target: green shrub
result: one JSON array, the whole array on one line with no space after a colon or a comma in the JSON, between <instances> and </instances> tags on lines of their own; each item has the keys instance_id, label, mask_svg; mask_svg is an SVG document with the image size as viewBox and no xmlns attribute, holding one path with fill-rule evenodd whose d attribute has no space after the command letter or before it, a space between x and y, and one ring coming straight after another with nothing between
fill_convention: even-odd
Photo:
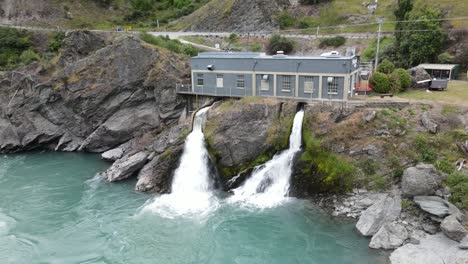
<instances>
[{"instance_id":1,"label":"green shrub","mask_svg":"<svg viewBox=\"0 0 468 264\"><path fill-rule=\"evenodd\" d=\"M20 57L22 53L31 48L32 46L31 38L30 33L24 30L19 30L12 28L6 28L0 27L0 70L9 70L18 66L23 63ZM29 54L26 53L25 56ZM26 57L23 58L26 60Z\"/></svg>"},{"instance_id":2,"label":"green shrub","mask_svg":"<svg viewBox=\"0 0 468 264\"><path fill-rule=\"evenodd\" d=\"M371 77L369 81L374 87L373 90L378 93L387 93L389 92L391 87L390 85L390 81L387 75L383 73L379 72L375 72Z\"/></svg>"},{"instance_id":3,"label":"green shrub","mask_svg":"<svg viewBox=\"0 0 468 264\"><path fill-rule=\"evenodd\" d=\"M437 160L434 164L434 166L440 171L449 174L453 173L455 170L456 169L454 164L445 159L441 160Z\"/></svg>"},{"instance_id":4,"label":"green shrub","mask_svg":"<svg viewBox=\"0 0 468 264\"><path fill-rule=\"evenodd\" d=\"M387 184L387 179L384 177L380 175L375 175L370 178L371 182L370 183L370 189L373 190L378 191L383 190L386 188Z\"/></svg>"},{"instance_id":5,"label":"green shrub","mask_svg":"<svg viewBox=\"0 0 468 264\"><path fill-rule=\"evenodd\" d=\"M385 59L378 65L377 69L377 73L378 72L386 74L389 74L393 72L395 68L395 65L390 61L386 59Z\"/></svg>"},{"instance_id":6,"label":"green shrub","mask_svg":"<svg viewBox=\"0 0 468 264\"><path fill-rule=\"evenodd\" d=\"M49 41L48 46L48 51L53 52L57 52L62 46L63 39L65 38L65 33L63 32L56 32L51 40Z\"/></svg>"},{"instance_id":7,"label":"green shrub","mask_svg":"<svg viewBox=\"0 0 468 264\"><path fill-rule=\"evenodd\" d=\"M282 12L278 17L278 22L281 30L282 29L286 29L292 27L297 23L296 18L287 12Z\"/></svg>"},{"instance_id":8,"label":"green shrub","mask_svg":"<svg viewBox=\"0 0 468 264\"><path fill-rule=\"evenodd\" d=\"M197 56L199 52L200 51L191 45L184 45L183 50L182 49L183 54L187 55L191 57Z\"/></svg>"},{"instance_id":9,"label":"green shrub","mask_svg":"<svg viewBox=\"0 0 468 264\"><path fill-rule=\"evenodd\" d=\"M402 85L399 74L394 72L393 73L389 75L390 88L390 92L394 94L399 93L402 89Z\"/></svg>"},{"instance_id":10,"label":"green shrub","mask_svg":"<svg viewBox=\"0 0 468 264\"><path fill-rule=\"evenodd\" d=\"M392 174L393 178L398 179L402 177L404 173L404 169L400 167L401 168L397 168L393 169Z\"/></svg>"},{"instance_id":11,"label":"green shrub","mask_svg":"<svg viewBox=\"0 0 468 264\"><path fill-rule=\"evenodd\" d=\"M282 51L286 54L292 53L294 50L296 43L292 40L288 38L276 34L271 37L269 42L267 46L267 53L275 55L278 51Z\"/></svg>"},{"instance_id":12,"label":"green shrub","mask_svg":"<svg viewBox=\"0 0 468 264\"><path fill-rule=\"evenodd\" d=\"M445 53L441 53L437 58L438 58L438 62L441 63L445 64L449 63L453 63L455 59L455 56L450 55L448 52L443 52Z\"/></svg>"},{"instance_id":13,"label":"green shrub","mask_svg":"<svg viewBox=\"0 0 468 264\"><path fill-rule=\"evenodd\" d=\"M229 43L233 44L238 42L238 35L235 33L231 33L229 36L228 41L229 39Z\"/></svg>"},{"instance_id":14,"label":"green shrub","mask_svg":"<svg viewBox=\"0 0 468 264\"><path fill-rule=\"evenodd\" d=\"M20 55L20 61L23 65L27 65L35 61L38 61L40 58L39 54L37 54L33 49L29 49L25 51Z\"/></svg>"},{"instance_id":15,"label":"green shrub","mask_svg":"<svg viewBox=\"0 0 468 264\"><path fill-rule=\"evenodd\" d=\"M260 52L262 49L262 45L258 43L255 43L251 45L251 51L256 52Z\"/></svg>"},{"instance_id":16,"label":"green shrub","mask_svg":"<svg viewBox=\"0 0 468 264\"><path fill-rule=\"evenodd\" d=\"M198 54L198 50L191 45L185 45L180 42L181 41L171 39L167 36L154 36L145 32L145 33L141 34L140 38L144 41L150 44L164 48L168 49L172 52L180 54L184 54L192 57L197 55Z\"/></svg>"},{"instance_id":17,"label":"green shrub","mask_svg":"<svg viewBox=\"0 0 468 264\"><path fill-rule=\"evenodd\" d=\"M346 41L346 38L341 36L336 36L338 37L326 38L320 40L319 48L332 47L338 47L344 45Z\"/></svg>"},{"instance_id":18,"label":"green shrub","mask_svg":"<svg viewBox=\"0 0 468 264\"><path fill-rule=\"evenodd\" d=\"M402 199L401 201L401 205L402 209L407 209L410 205L410 204L409 200L405 199Z\"/></svg>"},{"instance_id":19,"label":"green shrub","mask_svg":"<svg viewBox=\"0 0 468 264\"><path fill-rule=\"evenodd\" d=\"M410 87L411 85L411 76L405 69L401 68L398 68L394 70L392 74L398 75L401 85L401 90L403 91Z\"/></svg>"},{"instance_id":20,"label":"green shrub","mask_svg":"<svg viewBox=\"0 0 468 264\"><path fill-rule=\"evenodd\" d=\"M430 147L428 139L424 136L424 135L420 134L415 138L414 144L415 148L418 152L420 156L421 161L430 163L434 163L435 162L437 158L437 154L434 149Z\"/></svg>"},{"instance_id":21,"label":"green shrub","mask_svg":"<svg viewBox=\"0 0 468 264\"><path fill-rule=\"evenodd\" d=\"M360 161L358 164L359 168L367 175L374 175L379 168L379 164L372 159L365 159L367 160Z\"/></svg>"},{"instance_id":22,"label":"green shrub","mask_svg":"<svg viewBox=\"0 0 468 264\"><path fill-rule=\"evenodd\" d=\"M461 209L463 209L468 210L468 175L459 173L454 173L450 175L449 175L446 181L447 185L449 186L451 191L451 195L450 200L457 206Z\"/></svg>"}]
</instances>

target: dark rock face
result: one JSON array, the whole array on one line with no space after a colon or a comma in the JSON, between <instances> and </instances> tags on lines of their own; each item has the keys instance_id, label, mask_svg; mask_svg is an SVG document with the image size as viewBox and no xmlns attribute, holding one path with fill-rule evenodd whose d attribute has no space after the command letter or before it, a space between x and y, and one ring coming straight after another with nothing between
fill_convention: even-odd
<instances>
[{"instance_id":1,"label":"dark rock face","mask_svg":"<svg viewBox=\"0 0 468 264\"><path fill-rule=\"evenodd\" d=\"M62 66L62 67L75 62L104 47L105 43L104 39L99 36L88 31L73 31L65 38L62 44L63 49L60 57L58 61L58 65Z\"/></svg>"},{"instance_id":2,"label":"dark rock face","mask_svg":"<svg viewBox=\"0 0 468 264\"><path fill-rule=\"evenodd\" d=\"M188 24L186 30L195 31L233 32L264 31L270 31L280 28L274 16L290 5L289 0L259 0L255 1L245 0L220 0L218 1L213 1L182 20L182 24Z\"/></svg>"},{"instance_id":3,"label":"dark rock face","mask_svg":"<svg viewBox=\"0 0 468 264\"><path fill-rule=\"evenodd\" d=\"M90 32L70 34L66 42L74 40L77 48L73 52L73 60L68 61L63 69L50 75L41 75L32 70L15 72L4 74L0 79L0 152L14 152L28 150L47 146L56 150L102 152L113 148L129 140L151 131L159 131L179 117L184 107L183 100L176 95L175 84L188 75L188 67L184 60L143 44L137 38L125 36L116 40L110 45L96 51L103 43L99 38ZM79 59L87 53L92 55Z\"/></svg>"},{"instance_id":4,"label":"dark rock face","mask_svg":"<svg viewBox=\"0 0 468 264\"><path fill-rule=\"evenodd\" d=\"M254 159L258 156L265 152L268 146L265 143L268 133L268 128L279 113L279 104L256 104L247 106L249 107L236 109L235 107L225 112L216 107L209 112L207 127L211 127L207 131L207 138L209 138L210 146L218 153L220 158L219 162L221 165L230 167L241 164Z\"/></svg>"}]
</instances>

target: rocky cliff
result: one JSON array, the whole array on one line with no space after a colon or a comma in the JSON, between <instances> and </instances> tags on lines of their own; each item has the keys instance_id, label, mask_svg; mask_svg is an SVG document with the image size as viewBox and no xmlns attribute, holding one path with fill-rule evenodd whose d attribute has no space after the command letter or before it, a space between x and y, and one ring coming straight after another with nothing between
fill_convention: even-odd
<instances>
[{"instance_id":1,"label":"rocky cliff","mask_svg":"<svg viewBox=\"0 0 468 264\"><path fill-rule=\"evenodd\" d=\"M124 36L116 39L109 45L105 45L105 41L96 35L81 31L71 33L65 40L65 44L56 66L49 69L37 63L22 69L1 74L0 91L0 152L14 152L46 147L57 150L70 151L80 150L94 152L103 152L134 138L138 138L148 133L156 133L179 118L184 107L183 100L176 95L174 85L188 75L187 61L166 51L151 47L132 36ZM72 41L72 45L66 45L67 41Z\"/></svg>"}]
</instances>

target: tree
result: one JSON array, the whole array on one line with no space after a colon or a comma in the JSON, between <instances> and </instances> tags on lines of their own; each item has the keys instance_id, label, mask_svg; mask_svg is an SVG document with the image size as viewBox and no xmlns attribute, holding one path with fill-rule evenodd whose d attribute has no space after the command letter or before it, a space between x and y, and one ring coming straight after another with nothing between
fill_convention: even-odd
<instances>
[{"instance_id":1,"label":"tree","mask_svg":"<svg viewBox=\"0 0 468 264\"><path fill-rule=\"evenodd\" d=\"M395 9L394 13L396 20L397 21L405 21L407 18L408 13L413 9L413 0L398 0L397 7L397 9ZM402 22L396 22L395 28L396 32L395 33L395 37L397 41L397 46L398 46L401 39L401 32L400 32L404 27L404 23Z\"/></svg>"},{"instance_id":2,"label":"tree","mask_svg":"<svg viewBox=\"0 0 468 264\"><path fill-rule=\"evenodd\" d=\"M444 47L446 39L446 35L442 29L441 22L436 20L442 18L441 12L433 8L425 6L418 9L415 9L408 14L408 20L415 21L410 23L403 23L398 50L400 60L405 67L415 66L421 63L435 61Z\"/></svg>"},{"instance_id":3,"label":"tree","mask_svg":"<svg viewBox=\"0 0 468 264\"><path fill-rule=\"evenodd\" d=\"M286 54L293 52L296 44L294 41L285 37L276 34L271 37L271 38L267 46L267 52L270 54L275 54L279 51L283 51Z\"/></svg>"},{"instance_id":4,"label":"tree","mask_svg":"<svg viewBox=\"0 0 468 264\"><path fill-rule=\"evenodd\" d=\"M390 61L387 59L385 59L378 65L377 70L377 71L385 74L389 74L393 72L395 68L394 64Z\"/></svg>"}]
</instances>

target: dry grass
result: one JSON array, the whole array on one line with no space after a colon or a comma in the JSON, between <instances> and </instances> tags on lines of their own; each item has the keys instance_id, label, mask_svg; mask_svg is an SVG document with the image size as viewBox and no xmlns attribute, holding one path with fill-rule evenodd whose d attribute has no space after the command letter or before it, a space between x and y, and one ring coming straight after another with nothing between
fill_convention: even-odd
<instances>
[{"instance_id":1,"label":"dry grass","mask_svg":"<svg viewBox=\"0 0 468 264\"><path fill-rule=\"evenodd\" d=\"M406 99L422 101L429 101L441 103L446 104L453 104L457 105L468 106L468 82L462 81L450 81L448 88L444 91L433 91L430 93L426 92L426 90L415 90L399 94L398 97Z\"/></svg>"}]
</instances>

